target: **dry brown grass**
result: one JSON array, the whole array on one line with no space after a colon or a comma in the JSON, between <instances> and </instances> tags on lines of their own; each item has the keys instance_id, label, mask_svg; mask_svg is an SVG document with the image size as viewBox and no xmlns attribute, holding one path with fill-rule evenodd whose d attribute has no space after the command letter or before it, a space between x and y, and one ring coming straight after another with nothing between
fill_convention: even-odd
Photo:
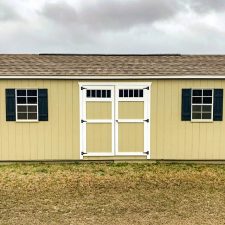
<instances>
[{"instance_id":1,"label":"dry brown grass","mask_svg":"<svg viewBox=\"0 0 225 225\"><path fill-rule=\"evenodd\" d=\"M152 165L148 164L68 164L61 165L57 164L38 164L34 165L10 165L0 166L0 224L10 225L13 224L21 225L32 224L80 224L139 224L143 225L148 224L171 224L175 225L197 224L201 225L206 224L225 224L225 166L220 166L157 164Z\"/></svg>"}]
</instances>

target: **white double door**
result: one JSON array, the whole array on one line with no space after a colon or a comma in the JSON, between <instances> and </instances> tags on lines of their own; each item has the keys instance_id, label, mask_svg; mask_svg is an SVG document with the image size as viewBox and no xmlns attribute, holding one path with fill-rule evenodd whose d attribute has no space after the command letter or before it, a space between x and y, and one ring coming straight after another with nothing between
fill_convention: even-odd
<instances>
[{"instance_id":1,"label":"white double door","mask_svg":"<svg viewBox=\"0 0 225 225\"><path fill-rule=\"evenodd\" d=\"M80 128L81 130L80 149L81 159L84 155L91 156L127 156L131 155L136 156L145 156L150 159L150 86L146 84L128 85L123 84L107 85L108 84L100 85L87 85L83 84L80 86L81 108L80 114L81 114Z\"/></svg>"}]
</instances>

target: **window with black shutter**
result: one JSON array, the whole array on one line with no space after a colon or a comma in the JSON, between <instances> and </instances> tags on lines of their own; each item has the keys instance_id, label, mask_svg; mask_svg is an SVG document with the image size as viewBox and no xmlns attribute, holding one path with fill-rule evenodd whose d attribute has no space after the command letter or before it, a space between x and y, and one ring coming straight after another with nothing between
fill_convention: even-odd
<instances>
[{"instance_id":1,"label":"window with black shutter","mask_svg":"<svg viewBox=\"0 0 225 225\"><path fill-rule=\"evenodd\" d=\"M19 121L38 121L38 90L36 89L17 89L16 92L16 120Z\"/></svg>"},{"instance_id":2,"label":"window with black shutter","mask_svg":"<svg viewBox=\"0 0 225 225\"><path fill-rule=\"evenodd\" d=\"M223 89L182 89L182 121L204 122L211 121L222 121L223 115Z\"/></svg>"},{"instance_id":3,"label":"window with black shutter","mask_svg":"<svg viewBox=\"0 0 225 225\"><path fill-rule=\"evenodd\" d=\"M47 89L6 89L6 120L9 121L47 121L48 119L48 100Z\"/></svg>"}]
</instances>

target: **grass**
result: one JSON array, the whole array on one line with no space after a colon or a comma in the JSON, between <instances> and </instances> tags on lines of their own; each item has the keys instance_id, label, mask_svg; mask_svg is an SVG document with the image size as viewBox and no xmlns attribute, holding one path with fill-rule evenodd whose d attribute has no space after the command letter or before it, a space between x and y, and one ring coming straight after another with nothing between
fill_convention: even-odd
<instances>
[{"instance_id":1,"label":"grass","mask_svg":"<svg viewBox=\"0 0 225 225\"><path fill-rule=\"evenodd\" d=\"M225 224L225 166L221 165L147 164L35 164L31 165L27 164L17 164L13 165L4 165L0 166L0 224L3 225L49 224L105 224L130 224L154 224L185 225L190 224Z\"/></svg>"}]
</instances>

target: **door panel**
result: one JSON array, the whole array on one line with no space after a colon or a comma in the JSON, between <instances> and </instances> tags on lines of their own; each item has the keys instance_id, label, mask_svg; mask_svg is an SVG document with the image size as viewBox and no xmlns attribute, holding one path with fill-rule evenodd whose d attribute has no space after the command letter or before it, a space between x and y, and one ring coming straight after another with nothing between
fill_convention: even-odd
<instances>
[{"instance_id":1,"label":"door panel","mask_svg":"<svg viewBox=\"0 0 225 225\"><path fill-rule=\"evenodd\" d=\"M127 102L123 101L118 103L118 115L119 119L144 119L144 102L138 101L134 102L136 101Z\"/></svg>"},{"instance_id":2,"label":"door panel","mask_svg":"<svg viewBox=\"0 0 225 225\"><path fill-rule=\"evenodd\" d=\"M112 103L110 102L87 102L86 105L86 115L87 119L92 119L90 120L97 119L112 119Z\"/></svg>"},{"instance_id":3,"label":"door panel","mask_svg":"<svg viewBox=\"0 0 225 225\"><path fill-rule=\"evenodd\" d=\"M94 155L113 155L114 153L114 106L113 102L114 94L114 87L110 86L82 86L82 117L81 121L82 125L82 149L81 154Z\"/></svg>"},{"instance_id":4,"label":"door panel","mask_svg":"<svg viewBox=\"0 0 225 225\"><path fill-rule=\"evenodd\" d=\"M118 128L118 144L119 152L143 152L144 150L144 124L142 123L119 123Z\"/></svg>"},{"instance_id":5,"label":"door panel","mask_svg":"<svg viewBox=\"0 0 225 225\"><path fill-rule=\"evenodd\" d=\"M87 140L86 149L88 153L103 153L107 152L108 153L112 152L112 125L108 123L96 123L90 124L91 123L87 124L86 129L87 134L86 136Z\"/></svg>"},{"instance_id":6,"label":"door panel","mask_svg":"<svg viewBox=\"0 0 225 225\"><path fill-rule=\"evenodd\" d=\"M116 155L147 155L148 157L149 151L149 132L148 134L150 118L149 117L148 100L149 92L149 88L146 88L146 86L117 86L116 89L115 115L116 123L115 125L116 133L115 137L116 141Z\"/></svg>"}]
</instances>

